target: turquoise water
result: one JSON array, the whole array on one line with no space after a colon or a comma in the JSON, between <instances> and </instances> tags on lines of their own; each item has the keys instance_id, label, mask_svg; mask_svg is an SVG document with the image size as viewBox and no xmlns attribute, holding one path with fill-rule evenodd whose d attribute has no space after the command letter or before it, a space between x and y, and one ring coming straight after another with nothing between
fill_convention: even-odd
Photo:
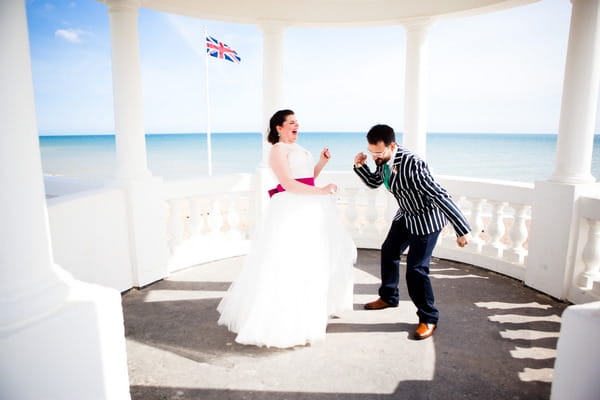
<instances>
[{"instance_id":1,"label":"turquoise water","mask_svg":"<svg viewBox=\"0 0 600 400\"><path fill-rule=\"evenodd\" d=\"M553 173L557 136L550 134L476 134L434 133L427 136L427 161L433 173L438 174L529 182L546 179ZM95 178L113 177L116 165L114 135L80 135L76 136L39 136L43 169L45 174ZM205 134L146 134L148 165L153 174L169 179L174 178L202 176L207 175L207 147ZM211 135L214 175L242 172L253 172L260 162L262 148L261 133L219 133ZM341 132L337 133L301 132L298 143L312 152L315 160L323 147L328 147L333 155L326 169L330 171L350 171L355 153L366 150L365 134L361 132ZM592 174L600 181L600 136L595 135ZM396 139L401 143L401 136Z\"/></svg>"}]
</instances>

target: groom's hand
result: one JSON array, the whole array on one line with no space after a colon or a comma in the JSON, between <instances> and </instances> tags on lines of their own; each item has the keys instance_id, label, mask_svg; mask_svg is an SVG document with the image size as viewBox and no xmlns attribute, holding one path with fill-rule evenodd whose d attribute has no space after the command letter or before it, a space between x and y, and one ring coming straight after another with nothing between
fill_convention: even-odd
<instances>
[{"instance_id":1,"label":"groom's hand","mask_svg":"<svg viewBox=\"0 0 600 400\"><path fill-rule=\"evenodd\" d=\"M457 238L457 245L462 248L463 247L464 247L468 244L468 240L467 235L465 235Z\"/></svg>"},{"instance_id":2,"label":"groom's hand","mask_svg":"<svg viewBox=\"0 0 600 400\"><path fill-rule=\"evenodd\" d=\"M362 153L359 153L355 156L354 163L355 168L358 168L365 164L367 160L367 155L361 152Z\"/></svg>"}]
</instances>

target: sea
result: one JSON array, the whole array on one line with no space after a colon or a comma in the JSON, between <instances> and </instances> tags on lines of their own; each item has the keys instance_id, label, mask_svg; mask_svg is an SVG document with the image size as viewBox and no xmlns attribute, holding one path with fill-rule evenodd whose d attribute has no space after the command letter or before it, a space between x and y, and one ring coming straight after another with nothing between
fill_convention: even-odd
<instances>
[{"instance_id":1,"label":"sea","mask_svg":"<svg viewBox=\"0 0 600 400\"><path fill-rule=\"evenodd\" d=\"M557 140L557 134L447 133L428 133L427 138L427 149L426 160L433 175L446 175L525 182L548 179L554 171ZM43 135L39 137L43 170L46 175L73 177L96 180L113 178L116 170L115 135ZM148 167L153 175L162 177L167 180L208 176L207 147L207 134L181 134L146 134L146 143ZM248 133L211 133L213 176L234 173L253 173L262 160L262 133L252 132ZM312 153L316 161L323 147L328 147L333 157L326 167L326 171L351 171L354 157L359 152L366 152L365 132L300 132L297 142ZM591 173L600 182L600 135L595 135ZM398 143L402 143L402 134L396 138Z\"/></svg>"}]
</instances>

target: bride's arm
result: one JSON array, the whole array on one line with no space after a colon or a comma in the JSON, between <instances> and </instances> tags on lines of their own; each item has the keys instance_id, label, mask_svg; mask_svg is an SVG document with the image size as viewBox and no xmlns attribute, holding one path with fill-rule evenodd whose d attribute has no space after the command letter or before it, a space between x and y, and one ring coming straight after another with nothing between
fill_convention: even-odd
<instances>
[{"instance_id":1,"label":"bride's arm","mask_svg":"<svg viewBox=\"0 0 600 400\"><path fill-rule=\"evenodd\" d=\"M319 175L322 170L330 159L331 155L328 148L325 148L321 151L319 161L315 166L314 169L314 178L316 179Z\"/></svg>"},{"instance_id":2,"label":"bride's arm","mask_svg":"<svg viewBox=\"0 0 600 400\"><path fill-rule=\"evenodd\" d=\"M327 194L335 192L337 188L334 184L329 184L323 187L318 187L305 184L297 181L291 177L287 160L288 151L282 146L275 144L271 150L269 163L279 182L284 189L293 193L302 194Z\"/></svg>"}]
</instances>

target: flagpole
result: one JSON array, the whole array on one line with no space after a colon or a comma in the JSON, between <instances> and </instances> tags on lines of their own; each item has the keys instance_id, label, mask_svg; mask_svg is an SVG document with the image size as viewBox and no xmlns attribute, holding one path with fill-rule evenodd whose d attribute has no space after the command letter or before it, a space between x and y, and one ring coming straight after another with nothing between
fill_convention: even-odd
<instances>
[{"instance_id":1,"label":"flagpole","mask_svg":"<svg viewBox=\"0 0 600 400\"><path fill-rule=\"evenodd\" d=\"M206 49L205 52L205 73L206 107L206 115L207 127L206 131L207 139L207 147L208 169L208 175L212 177L212 155L211 132L210 128L211 124L210 112L209 83L209 56L206 45L206 39L208 36L206 27L204 27L204 34L205 38L204 45Z\"/></svg>"}]
</instances>

